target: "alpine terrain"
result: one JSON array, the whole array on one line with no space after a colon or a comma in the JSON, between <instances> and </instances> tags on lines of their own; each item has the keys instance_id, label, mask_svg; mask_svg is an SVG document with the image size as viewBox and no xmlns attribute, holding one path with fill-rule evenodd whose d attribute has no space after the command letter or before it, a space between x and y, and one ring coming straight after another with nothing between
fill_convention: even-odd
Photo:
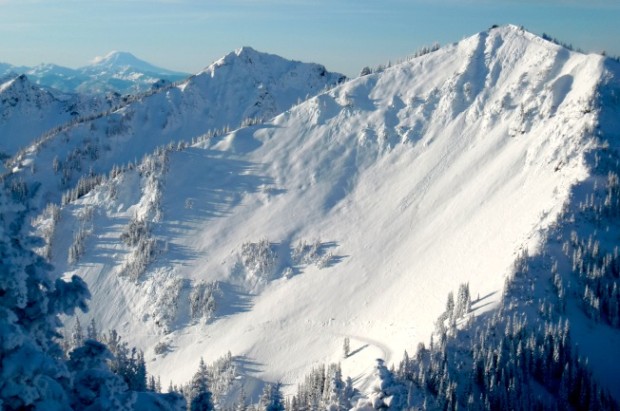
<instances>
[{"instance_id":1,"label":"alpine terrain","mask_svg":"<svg viewBox=\"0 0 620 411\"><path fill-rule=\"evenodd\" d=\"M124 94L142 92L147 91L162 84L184 80L189 75L155 66L136 57L131 53L119 51L113 51L102 57L97 57L88 65L75 69L48 63L44 63L34 67L16 66L0 62L0 76L14 74L24 74L33 82L43 87L50 87L66 93L98 94L115 92Z\"/></svg>"},{"instance_id":2,"label":"alpine terrain","mask_svg":"<svg viewBox=\"0 0 620 411\"><path fill-rule=\"evenodd\" d=\"M50 276L58 285L48 287L55 310L44 311L49 318L62 317L70 373L90 369L77 359L92 358L96 336L118 354L118 337L140 350L142 361L149 386L136 385L120 371L130 392L117 387L119 401L136 407L176 409L178 396L165 401L146 391L160 391L156 379L185 396L191 409L239 407L258 403L261 409L449 409L526 409L565 406L569 409L618 409L620 352L619 229L620 62L597 54L582 54L512 25L491 29L438 49L427 49L399 63L349 80L318 65L293 62L245 47L226 56L185 81L125 99L121 104L96 115L84 116L51 131L6 161L5 227L5 249L38 261L30 276ZM71 315L87 295L82 279L90 292L87 312Z\"/></svg>"}]
</instances>

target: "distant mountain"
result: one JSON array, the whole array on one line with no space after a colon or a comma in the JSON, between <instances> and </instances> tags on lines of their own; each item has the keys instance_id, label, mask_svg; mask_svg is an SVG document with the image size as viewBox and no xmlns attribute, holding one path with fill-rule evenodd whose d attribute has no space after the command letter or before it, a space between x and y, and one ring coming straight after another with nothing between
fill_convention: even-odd
<instances>
[{"instance_id":1,"label":"distant mountain","mask_svg":"<svg viewBox=\"0 0 620 411\"><path fill-rule=\"evenodd\" d=\"M95 58L91 64L77 69L73 69L52 64L43 64L33 67L19 67L4 63L0 63L0 76L12 73L19 74L25 74L36 84L47 87L51 87L64 92L77 92L85 94L99 94L109 92L117 92L123 94L132 94L145 91L162 82L173 82L182 80L190 75L157 67L140 59L130 53L114 51L103 57Z\"/></svg>"},{"instance_id":2,"label":"distant mountain","mask_svg":"<svg viewBox=\"0 0 620 411\"><path fill-rule=\"evenodd\" d=\"M119 51L113 51L102 57L97 57L88 65L79 69L80 71L85 72L101 73L107 71L117 73L131 72L140 73L148 73L161 76L180 76L185 77L189 76L185 73L176 72L155 66L143 60L139 59L131 53Z\"/></svg>"}]
</instances>

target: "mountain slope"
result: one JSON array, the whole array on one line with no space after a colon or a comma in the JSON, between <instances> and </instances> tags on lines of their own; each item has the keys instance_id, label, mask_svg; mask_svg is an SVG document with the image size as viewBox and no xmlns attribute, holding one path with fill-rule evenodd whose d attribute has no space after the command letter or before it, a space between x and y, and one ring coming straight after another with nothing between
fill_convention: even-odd
<instances>
[{"instance_id":1,"label":"mountain slope","mask_svg":"<svg viewBox=\"0 0 620 411\"><path fill-rule=\"evenodd\" d=\"M45 132L55 127L80 117L107 110L118 103L114 95L102 96L84 96L54 92L40 87L30 82L25 74L8 78L0 86L0 155L4 157L14 155L21 148L30 144Z\"/></svg>"},{"instance_id":2,"label":"mountain slope","mask_svg":"<svg viewBox=\"0 0 620 411\"><path fill-rule=\"evenodd\" d=\"M81 119L48 136L45 140L34 144L11 161L12 166L36 164L37 171L27 179L39 181L42 185L38 191L39 207L43 207L50 201L59 201L61 196L58 187L64 189L72 187L81 177L83 170L91 170L95 173L108 173L114 165L120 165L135 161L160 146L200 137L211 130L224 128L230 126L236 127L249 118L268 118L289 108L299 100L308 95L313 95L344 80L342 75L327 72L323 66L286 60L280 57L261 53L246 48L230 54L210 66L202 72L177 85L172 85L132 98L125 99L121 107L106 113Z\"/></svg>"},{"instance_id":3,"label":"mountain slope","mask_svg":"<svg viewBox=\"0 0 620 411\"><path fill-rule=\"evenodd\" d=\"M246 375L296 384L313 364L341 360L344 374L352 376L361 390L368 389L371 360L379 356L389 362L430 335L435 318L443 311L446 294L467 281L476 299L475 314L491 309L500 297L505 278L522 249L535 256L542 237L568 199L572 185L589 177L584 158L595 146L593 132L598 119L593 107L599 82L605 74L604 57L574 53L512 26L482 33L374 75L358 78L302 103L262 125L255 125L202 141L181 151L162 150L135 169L126 170L63 209L51 250L57 273L80 273L93 290L92 312L104 328L114 327L147 351L149 371L180 382L189 379L200 355L213 360L229 350L239 358ZM256 60L249 50L239 50L165 96L187 93L194 84L211 84L220 72L234 71L238 63L247 68ZM214 296L217 309L195 316L190 303L197 295ZM117 114L132 119L159 118L137 108L163 96L162 92ZM78 262L68 265L66 253L79 227L85 228ZM183 104L174 123L193 117L192 104ZM343 336L350 336L353 355L342 360ZM172 350L156 356L153 347L165 341ZM81 124L69 133L74 141L86 127ZM189 135L191 129L175 125L175 133ZM42 217L40 227L51 223Z\"/></svg>"}]
</instances>

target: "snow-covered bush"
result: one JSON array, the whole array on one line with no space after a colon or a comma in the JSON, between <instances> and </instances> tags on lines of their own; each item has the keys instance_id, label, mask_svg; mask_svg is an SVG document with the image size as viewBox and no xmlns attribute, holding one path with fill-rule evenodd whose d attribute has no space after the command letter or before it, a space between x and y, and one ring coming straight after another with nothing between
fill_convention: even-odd
<instances>
[{"instance_id":1,"label":"snow-covered bush","mask_svg":"<svg viewBox=\"0 0 620 411\"><path fill-rule=\"evenodd\" d=\"M256 243L247 242L242 245L240 255L242 264L246 271L250 276L269 280L275 276L275 271L277 267L277 255L269 241L265 239L263 239Z\"/></svg>"},{"instance_id":2,"label":"snow-covered bush","mask_svg":"<svg viewBox=\"0 0 620 411\"><path fill-rule=\"evenodd\" d=\"M111 361L114 357L104 344L88 339L83 346L72 351L68 365L74 376L72 395L72 409L127 410L132 410L135 399L135 393L130 391L121 377L108 369L107 361Z\"/></svg>"},{"instance_id":3,"label":"snow-covered bush","mask_svg":"<svg viewBox=\"0 0 620 411\"><path fill-rule=\"evenodd\" d=\"M180 297L183 290L186 285L186 279L175 277L166 277L164 278L158 278L154 280L149 284L150 288L149 293L152 300L152 317L156 325L162 329L166 333L171 331L178 314Z\"/></svg>"},{"instance_id":4,"label":"snow-covered bush","mask_svg":"<svg viewBox=\"0 0 620 411\"><path fill-rule=\"evenodd\" d=\"M137 245L140 241L145 239L149 237L150 233L150 228L148 222L144 220L138 219L134 217L127 226L126 226L121 235L120 238L123 242L129 246L133 246Z\"/></svg>"},{"instance_id":5,"label":"snow-covered bush","mask_svg":"<svg viewBox=\"0 0 620 411\"><path fill-rule=\"evenodd\" d=\"M68 254L67 261L70 265L77 263L84 253L85 249L85 241L89 234L89 230L87 230L82 224L74 234L73 241L68 250Z\"/></svg>"},{"instance_id":6,"label":"snow-covered bush","mask_svg":"<svg viewBox=\"0 0 620 411\"><path fill-rule=\"evenodd\" d=\"M159 248L157 239L147 237L141 237L138 241L127 260L120 273L121 276L126 276L136 283L146 271L148 265L154 261L158 253Z\"/></svg>"},{"instance_id":7,"label":"snow-covered bush","mask_svg":"<svg viewBox=\"0 0 620 411\"><path fill-rule=\"evenodd\" d=\"M324 244L318 239L308 243L304 240L298 241L292 249L291 254L291 258L294 263L298 265L314 265L321 269L329 266L333 259L333 253L325 250Z\"/></svg>"},{"instance_id":8,"label":"snow-covered bush","mask_svg":"<svg viewBox=\"0 0 620 411\"><path fill-rule=\"evenodd\" d=\"M214 316L216 308L216 296L220 291L217 282L211 282L207 283L203 282L198 282L192 289L189 296L190 308L190 315L193 320L202 319L206 322Z\"/></svg>"},{"instance_id":9,"label":"snow-covered bush","mask_svg":"<svg viewBox=\"0 0 620 411\"><path fill-rule=\"evenodd\" d=\"M56 230L57 224L61 216L60 207L53 203L49 203L40 215L32 221L32 226L38 226L37 232L42 238L45 244L37 252L49 261L51 259L52 253L53 240Z\"/></svg>"},{"instance_id":10,"label":"snow-covered bush","mask_svg":"<svg viewBox=\"0 0 620 411\"><path fill-rule=\"evenodd\" d=\"M167 353L171 349L170 344L166 341L161 341L155 345L154 350L155 354L159 355Z\"/></svg>"}]
</instances>

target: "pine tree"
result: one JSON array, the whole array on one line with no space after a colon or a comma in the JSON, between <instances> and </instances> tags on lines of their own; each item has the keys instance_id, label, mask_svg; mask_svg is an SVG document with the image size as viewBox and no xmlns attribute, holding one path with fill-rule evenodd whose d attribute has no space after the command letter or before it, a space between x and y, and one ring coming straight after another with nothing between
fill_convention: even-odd
<instances>
[{"instance_id":1,"label":"pine tree","mask_svg":"<svg viewBox=\"0 0 620 411\"><path fill-rule=\"evenodd\" d=\"M325 408L329 411L342 411L347 410L351 407L345 392L345 384L342 380L340 367L334 367L333 371L329 379L329 384L325 394L326 401L325 404Z\"/></svg>"},{"instance_id":2,"label":"pine tree","mask_svg":"<svg viewBox=\"0 0 620 411\"><path fill-rule=\"evenodd\" d=\"M275 384L267 384L265 387L259 403L260 410L265 411L283 411L285 410L279 382Z\"/></svg>"},{"instance_id":3,"label":"pine tree","mask_svg":"<svg viewBox=\"0 0 620 411\"><path fill-rule=\"evenodd\" d=\"M208 388L208 371L203 358L201 358L198 371L194 375L190 384L189 392L190 404L190 411L210 411L215 409L212 401L212 395Z\"/></svg>"},{"instance_id":4,"label":"pine tree","mask_svg":"<svg viewBox=\"0 0 620 411\"><path fill-rule=\"evenodd\" d=\"M245 391L243 387L243 385L240 390L240 392L236 402L235 411L246 411L247 409L247 399Z\"/></svg>"},{"instance_id":5,"label":"pine tree","mask_svg":"<svg viewBox=\"0 0 620 411\"><path fill-rule=\"evenodd\" d=\"M71 334L71 341L70 346L72 350L82 346L83 345L84 337L83 330L81 324L79 320L79 317L76 316L76 320L73 328Z\"/></svg>"},{"instance_id":6,"label":"pine tree","mask_svg":"<svg viewBox=\"0 0 620 411\"><path fill-rule=\"evenodd\" d=\"M106 346L94 340L86 340L82 346L75 349L71 352L68 364L69 368L74 374L72 405L74 409L129 410L133 409L133 404L135 400L135 393L129 391L127 386L121 377L111 372L107 365L107 361L113 357Z\"/></svg>"},{"instance_id":7,"label":"pine tree","mask_svg":"<svg viewBox=\"0 0 620 411\"><path fill-rule=\"evenodd\" d=\"M98 331L96 325L95 320L96 319L92 318L87 328L87 334L86 334L88 339L97 340L99 339Z\"/></svg>"},{"instance_id":8,"label":"pine tree","mask_svg":"<svg viewBox=\"0 0 620 411\"><path fill-rule=\"evenodd\" d=\"M343 351L344 357L346 360L350 354L350 341L349 337L345 337L344 339L343 346Z\"/></svg>"}]
</instances>

